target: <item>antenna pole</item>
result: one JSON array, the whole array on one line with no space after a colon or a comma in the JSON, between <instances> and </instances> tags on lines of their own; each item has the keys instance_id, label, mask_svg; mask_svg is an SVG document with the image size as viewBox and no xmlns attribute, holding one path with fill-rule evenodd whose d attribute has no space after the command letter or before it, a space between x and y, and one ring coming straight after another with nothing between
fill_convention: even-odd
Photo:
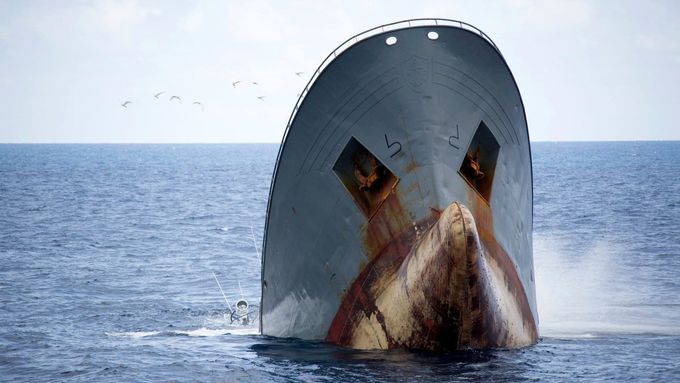
<instances>
[{"instance_id":1,"label":"antenna pole","mask_svg":"<svg viewBox=\"0 0 680 383\"><path fill-rule=\"evenodd\" d=\"M230 311L231 312L233 312L233 310L223 290L221 285L214 272L211 273L213 274L215 281L216 281L224 299L227 304Z\"/></svg>"},{"instance_id":2,"label":"antenna pole","mask_svg":"<svg viewBox=\"0 0 680 383\"><path fill-rule=\"evenodd\" d=\"M253 230L253 225L250 225L250 233L253 238L253 246L255 246L255 255L256 253L258 258L262 258L260 255L260 249L257 248L257 242L255 239L255 230Z\"/></svg>"},{"instance_id":3,"label":"antenna pole","mask_svg":"<svg viewBox=\"0 0 680 383\"><path fill-rule=\"evenodd\" d=\"M255 250L256 250L256 253L261 260L261 256L258 248L257 245L256 239L254 234L254 230L252 225L250 225L252 238Z\"/></svg>"}]
</instances>

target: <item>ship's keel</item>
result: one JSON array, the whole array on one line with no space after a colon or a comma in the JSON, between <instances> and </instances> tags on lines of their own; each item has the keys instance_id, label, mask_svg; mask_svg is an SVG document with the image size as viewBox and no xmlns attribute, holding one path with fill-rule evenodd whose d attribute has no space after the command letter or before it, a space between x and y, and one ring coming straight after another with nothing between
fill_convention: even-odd
<instances>
[{"instance_id":1,"label":"ship's keel","mask_svg":"<svg viewBox=\"0 0 680 383\"><path fill-rule=\"evenodd\" d=\"M348 291L329 330L327 340L340 345L360 349L376 349L405 348L427 350L451 350L473 348L507 348L527 346L537 342L537 329L523 288L512 261L495 241L481 239L472 213L462 204L454 203L443 211L436 222L412 240L413 245L405 255L390 253L390 246L367 265Z\"/></svg>"}]
</instances>

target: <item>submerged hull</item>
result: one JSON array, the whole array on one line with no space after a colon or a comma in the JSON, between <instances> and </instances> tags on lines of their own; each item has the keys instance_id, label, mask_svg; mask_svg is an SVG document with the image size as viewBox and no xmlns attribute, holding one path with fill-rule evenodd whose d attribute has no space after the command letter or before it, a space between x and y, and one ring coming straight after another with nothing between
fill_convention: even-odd
<instances>
[{"instance_id":1,"label":"submerged hull","mask_svg":"<svg viewBox=\"0 0 680 383\"><path fill-rule=\"evenodd\" d=\"M271 187L263 251L261 331L266 335L328 341L353 348L380 349L400 347L433 350L496 347L522 347L538 340L531 238L532 218L532 182L530 152L526 120L520 94L502 55L488 38L460 23L445 25L439 20L433 25L409 26L358 38L322 65L294 111L281 147Z\"/></svg>"}]
</instances>

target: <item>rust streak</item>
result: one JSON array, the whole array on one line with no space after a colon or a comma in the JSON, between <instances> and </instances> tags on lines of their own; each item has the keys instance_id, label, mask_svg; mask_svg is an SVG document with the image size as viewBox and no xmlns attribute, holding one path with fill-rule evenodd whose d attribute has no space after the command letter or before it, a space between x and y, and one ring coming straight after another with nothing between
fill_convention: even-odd
<instances>
[{"instance_id":1,"label":"rust streak","mask_svg":"<svg viewBox=\"0 0 680 383\"><path fill-rule=\"evenodd\" d=\"M404 169L406 173L410 173L418 169L418 165L415 160L416 159L412 159L411 161L407 163Z\"/></svg>"},{"instance_id":2,"label":"rust streak","mask_svg":"<svg viewBox=\"0 0 680 383\"><path fill-rule=\"evenodd\" d=\"M448 350L465 348L516 347L527 345L537 341L537 331L522 284L511 259L493 235L493 222L490 208L477 193L471 190L472 211L460 203L454 203L442 211L432 208L428 217L416 223L409 221L396 193L391 194L365 228L364 244L370 262L363 268L345 296L328 332L327 340L340 345L358 348L393 348L402 347L431 350Z\"/></svg>"}]
</instances>

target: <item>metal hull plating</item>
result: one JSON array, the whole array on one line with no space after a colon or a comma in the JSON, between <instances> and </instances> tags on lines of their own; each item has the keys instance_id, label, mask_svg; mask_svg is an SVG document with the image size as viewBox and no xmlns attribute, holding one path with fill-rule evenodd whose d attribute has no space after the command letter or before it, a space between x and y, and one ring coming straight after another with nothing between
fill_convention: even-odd
<instances>
[{"instance_id":1,"label":"metal hull plating","mask_svg":"<svg viewBox=\"0 0 680 383\"><path fill-rule=\"evenodd\" d=\"M280 150L270 194L263 252L261 330L264 335L324 340L355 348L385 348L402 347L437 350L471 347L518 347L535 343L538 339L532 252L532 179L529 141L524 111L518 88L501 54L489 40L462 27L433 25L397 29L359 40L333 59L315 79L292 118ZM387 37L396 37L396 44L386 45ZM438 39L428 39L428 32L437 32Z\"/></svg>"}]
</instances>

